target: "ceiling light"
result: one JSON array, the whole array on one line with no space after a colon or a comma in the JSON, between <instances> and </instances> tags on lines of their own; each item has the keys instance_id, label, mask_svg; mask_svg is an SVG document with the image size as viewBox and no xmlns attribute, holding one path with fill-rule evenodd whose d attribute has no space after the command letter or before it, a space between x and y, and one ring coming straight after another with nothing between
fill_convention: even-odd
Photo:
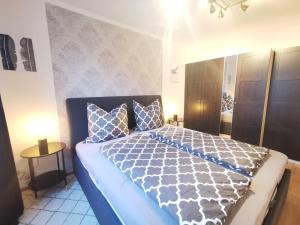
<instances>
[{"instance_id":1,"label":"ceiling light","mask_svg":"<svg viewBox=\"0 0 300 225\"><path fill-rule=\"evenodd\" d=\"M244 2L241 3L241 8L243 11L247 11L249 7L249 5L244 4Z\"/></svg>"},{"instance_id":2,"label":"ceiling light","mask_svg":"<svg viewBox=\"0 0 300 225\"><path fill-rule=\"evenodd\" d=\"M217 7L219 11L218 16L219 18L223 18L224 16L224 11L225 11L229 8L239 5L242 11L244 11L244 12L248 10L249 6L250 5L244 3L248 0L208 0L208 2L210 5L210 14L213 14L216 10Z\"/></svg>"},{"instance_id":3,"label":"ceiling light","mask_svg":"<svg viewBox=\"0 0 300 225\"><path fill-rule=\"evenodd\" d=\"M224 16L223 10L221 8L218 15L219 18L223 18Z\"/></svg>"},{"instance_id":4,"label":"ceiling light","mask_svg":"<svg viewBox=\"0 0 300 225\"><path fill-rule=\"evenodd\" d=\"M214 4L211 4L210 7L210 13L213 14L216 10Z\"/></svg>"}]
</instances>

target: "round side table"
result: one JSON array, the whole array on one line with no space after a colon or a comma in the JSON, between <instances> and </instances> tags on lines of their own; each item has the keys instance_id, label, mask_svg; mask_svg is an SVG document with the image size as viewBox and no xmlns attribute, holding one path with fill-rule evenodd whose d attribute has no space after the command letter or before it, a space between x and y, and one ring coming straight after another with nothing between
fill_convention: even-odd
<instances>
[{"instance_id":1,"label":"round side table","mask_svg":"<svg viewBox=\"0 0 300 225\"><path fill-rule=\"evenodd\" d=\"M37 145L31 147L24 150L19 155L23 158L27 158L29 166L30 172L31 181L29 185L30 189L32 189L33 190L35 194L35 198L37 198L37 192L43 189L45 189L55 185L62 181L66 182L65 183L66 186L67 184L64 155L64 149L66 148L66 144L61 142L49 142L48 145L48 153L46 154L41 154ZM57 170L48 171L48 172L35 176L34 172L33 159L36 158L40 158L49 156L55 154L56 154L57 162ZM60 165L59 152L61 152L62 164L63 168L61 170Z\"/></svg>"}]
</instances>

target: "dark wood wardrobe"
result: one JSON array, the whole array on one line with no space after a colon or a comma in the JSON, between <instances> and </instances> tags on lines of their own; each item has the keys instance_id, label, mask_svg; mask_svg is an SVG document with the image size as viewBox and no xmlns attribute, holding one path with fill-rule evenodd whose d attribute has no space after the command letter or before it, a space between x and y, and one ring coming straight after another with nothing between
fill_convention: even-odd
<instances>
[{"instance_id":1,"label":"dark wood wardrobe","mask_svg":"<svg viewBox=\"0 0 300 225\"><path fill-rule=\"evenodd\" d=\"M275 51L275 59L272 74L269 99L266 120L264 138L263 146L285 153L290 159L300 161L300 139L299 135L300 131L300 47L291 48Z\"/></svg>"},{"instance_id":2,"label":"dark wood wardrobe","mask_svg":"<svg viewBox=\"0 0 300 225\"><path fill-rule=\"evenodd\" d=\"M186 66L185 98L185 116L184 114L185 122L185 127L192 129L217 135L219 134L220 124L221 96L224 62L224 58L215 59L206 61L188 64Z\"/></svg>"},{"instance_id":3,"label":"dark wood wardrobe","mask_svg":"<svg viewBox=\"0 0 300 225\"><path fill-rule=\"evenodd\" d=\"M233 118L231 135L234 139L253 144L259 145L260 141L265 99L266 89L269 77L269 68L272 64L272 55L271 51L245 54L238 55L236 77ZM224 62L225 58L220 58L188 64L186 66L185 97L185 127L191 129L216 135L219 135L221 123L220 122L222 91L222 86L224 71Z\"/></svg>"},{"instance_id":4,"label":"dark wood wardrobe","mask_svg":"<svg viewBox=\"0 0 300 225\"><path fill-rule=\"evenodd\" d=\"M9 225L18 224L18 217L22 214L23 210L23 203L22 199L16 171L11 145L2 104L1 97L0 98L0 225Z\"/></svg>"},{"instance_id":5,"label":"dark wood wardrobe","mask_svg":"<svg viewBox=\"0 0 300 225\"><path fill-rule=\"evenodd\" d=\"M264 146L284 153L291 159L300 161L300 139L298 135L300 128L300 47L279 50L251 53L238 55L236 74L236 79L232 120L232 125L231 138L237 140L252 144ZM185 127L203 132L219 135L220 131L220 115L221 105L223 72L224 58L222 58L187 64L186 69L185 92Z\"/></svg>"},{"instance_id":6,"label":"dark wood wardrobe","mask_svg":"<svg viewBox=\"0 0 300 225\"><path fill-rule=\"evenodd\" d=\"M272 50L267 52L262 52L243 54L238 56L237 75L235 92L233 116L231 138L237 140L256 145L260 144L265 105L266 97L266 92L269 80L270 80L270 69L273 63L273 54Z\"/></svg>"}]
</instances>

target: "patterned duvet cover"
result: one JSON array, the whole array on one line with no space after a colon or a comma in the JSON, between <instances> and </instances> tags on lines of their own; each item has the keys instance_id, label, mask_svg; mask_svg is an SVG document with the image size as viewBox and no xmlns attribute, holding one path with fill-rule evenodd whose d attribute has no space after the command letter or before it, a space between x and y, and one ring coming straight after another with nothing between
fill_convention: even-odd
<instances>
[{"instance_id":1,"label":"patterned duvet cover","mask_svg":"<svg viewBox=\"0 0 300 225\"><path fill-rule=\"evenodd\" d=\"M209 134L175 126L168 125L158 130L152 131L150 136L154 139L188 152L205 159L240 173L247 176L253 176L260 167L269 154L269 150L263 147L260 147L245 143Z\"/></svg>"},{"instance_id":2,"label":"patterned duvet cover","mask_svg":"<svg viewBox=\"0 0 300 225\"><path fill-rule=\"evenodd\" d=\"M242 199L247 192L250 185L250 178L247 177L198 157L156 140L149 137L149 134L138 134L138 135L122 140L107 144L101 147L99 152L109 160L134 183L138 186L161 208L171 215L180 225L209 224L225 224L228 216L238 201Z\"/></svg>"}]
</instances>

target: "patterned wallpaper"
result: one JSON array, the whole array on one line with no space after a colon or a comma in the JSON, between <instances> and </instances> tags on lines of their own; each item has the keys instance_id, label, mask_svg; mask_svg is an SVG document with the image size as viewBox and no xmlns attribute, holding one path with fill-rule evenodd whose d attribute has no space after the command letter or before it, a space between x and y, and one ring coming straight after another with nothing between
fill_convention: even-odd
<instances>
[{"instance_id":1,"label":"patterned wallpaper","mask_svg":"<svg viewBox=\"0 0 300 225\"><path fill-rule=\"evenodd\" d=\"M162 90L162 42L161 40L150 37L109 24L50 4L46 4L46 9L51 49L54 77L57 104L60 123L61 140L68 142L69 135L65 103L65 99L71 97L81 97L131 95L161 94Z\"/></svg>"}]
</instances>

